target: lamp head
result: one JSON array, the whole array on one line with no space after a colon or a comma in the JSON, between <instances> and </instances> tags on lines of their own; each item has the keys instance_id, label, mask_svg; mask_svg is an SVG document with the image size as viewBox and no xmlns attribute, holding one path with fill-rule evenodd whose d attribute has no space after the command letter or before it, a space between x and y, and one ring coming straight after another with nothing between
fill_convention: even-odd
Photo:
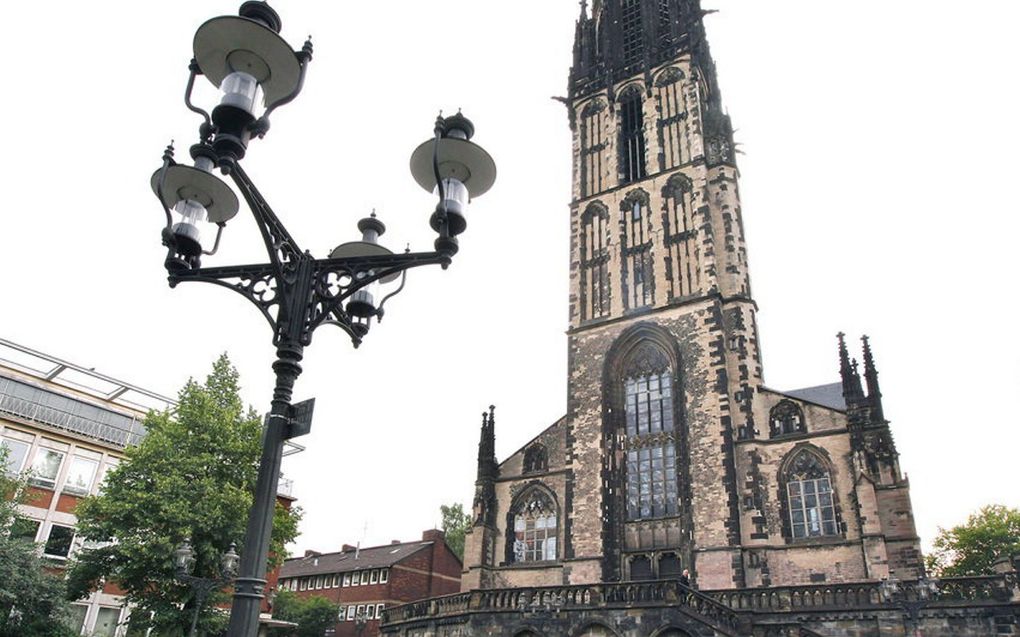
<instances>
[{"instance_id":1,"label":"lamp head","mask_svg":"<svg viewBox=\"0 0 1020 637\"><path fill-rule=\"evenodd\" d=\"M441 120L437 126L437 137L424 142L413 152L410 163L412 175L418 184L427 191L439 193L441 198L431 222L432 228L439 232L443 222L447 223L450 236L454 237L466 229L465 213L470 200L487 192L495 182L496 166L490 155L480 146L471 141L475 130L473 124L460 113ZM442 183L442 190L437 186L437 172Z\"/></svg>"}]
</instances>

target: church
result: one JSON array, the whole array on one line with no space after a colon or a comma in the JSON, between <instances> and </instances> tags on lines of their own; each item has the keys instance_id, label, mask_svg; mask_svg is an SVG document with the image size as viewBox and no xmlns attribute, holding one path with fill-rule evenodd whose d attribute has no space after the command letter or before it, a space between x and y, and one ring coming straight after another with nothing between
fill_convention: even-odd
<instances>
[{"instance_id":1,"label":"church","mask_svg":"<svg viewBox=\"0 0 1020 637\"><path fill-rule=\"evenodd\" d=\"M867 337L836 336L832 346L833 376L806 388L781 392L764 384L755 301L751 290L732 125L724 108L698 0L594 0L577 21L567 104L572 139L573 179L570 207L570 306L567 413L502 462L495 457L496 412L483 414L471 528L466 537L461 594L389 608L382 632L392 635L792 636L1020 635L1016 564L1004 564L1000 575L940 582L926 578L910 498L889 423L884 417L876 358Z\"/></svg>"}]
</instances>

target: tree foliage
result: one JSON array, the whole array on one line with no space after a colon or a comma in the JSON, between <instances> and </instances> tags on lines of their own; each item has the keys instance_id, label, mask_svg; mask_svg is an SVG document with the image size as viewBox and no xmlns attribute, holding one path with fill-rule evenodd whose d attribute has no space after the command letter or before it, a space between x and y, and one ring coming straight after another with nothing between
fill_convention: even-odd
<instances>
[{"instance_id":1,"label":"tree foliage","mask_svg":"<svg viewBox=\"0 0 1020 637\"><path fill-rule=\"evenodd\" d=\"M18 532L19 523L18 506L24 499L26 484L23 478L9 475L3 470L7 465L7 449L0 445L0 637L69 637L75 633L66 625L69 608L65 598L65 586L61 571L53 571L53 565L40 558L32 538Z\"/></svg>"},{"instance_id":2,"label":"tree foliage","mask_svg":"<svg viewBox=\"0 0 1020 637\"><path fill-rule=\"evenodd\" d=\"M233 542L242 553L243 537L255 487L261 446L262 420L251 408L245 409L239 396L238 375L225 354L218 359L203 385L190 380L180 392L177 406L173 411L149 414L145 421L147 434L140 444L125 451L126 458L108 475L102 494L86 498L77 509L79 534L99 546L81 552L69 571L69 594L73 600L98 586L103 578L115 581L137 607L132 616L132 628L156 628L159 633L187 629L194 609L191 589L174 579L173 551L185 538L189 538L195 554L194 576L213 578L219 575L219 558ZM295 537L300 511L288 512L278 505L275 512L272 543L275 564L285 556L284 545ZM224 614L212 608L227 600L224 592L216 592L207 600L199 619L200 629L216 634L225 624Z\"/></svg>"},{"instance_id":3,"label":"tree foliage","mask_svg":"<svg viewBox=\"0 0 1020 637\"><path fill-rule=\"evenodd\" d=\"M274 618L298 624L297 628L285 628L274 631L274 636L285 637L321 637L327 629L337 623L338 607L336 603L322 596L301 597L290 591L280 591L274 602L273 609Z\"/></svg>"},{"instance_id":4,"label":"tree foliage","mask_svg":"<svg viewBox=\"0 0 1020 637\"><path fill-rule=\"evenodd\" d=\"M941 528L934 542L934 551L926 557L926 565L930 574L941 577L984 575L993 572L993 564L1000 558L1020 554L1020 510L999 505L988 505L970 516L965 524L954 527L948 530Z\"/></svg>"},{"instance_id":5,"label":"tree foliage","mask_svg":"<svg viewBox=\"0 0 1020 637\"><path fill-rule=\"evenodd\" d=\"M449 506L441 504L442 528L445 534L447 544L460 559L464 559L464 548L465 534L471 523L471 517L463 511L463 504L457 503Z\"/></svg>"}]
</instances>

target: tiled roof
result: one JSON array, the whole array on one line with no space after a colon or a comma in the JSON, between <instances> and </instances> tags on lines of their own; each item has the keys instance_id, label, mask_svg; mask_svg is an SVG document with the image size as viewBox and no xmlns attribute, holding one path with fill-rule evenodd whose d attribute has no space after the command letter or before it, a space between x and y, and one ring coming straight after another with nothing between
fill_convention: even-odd
<instances>
[{"instance_id":1,"label":"tiled roof","mask_svg":"<svg viewBox=\"0 0 1020 637\"><path fill-rule=\"evenodd\" d=\"M791 397L834 409L845 411L847 407L842 392L842 387L841 383L834 383L830 384L782 392L781 393Z\"/></svg>"},{"instance_id":2,"label":"tiled roof","mask_svg":"<svg viewBox=\"0 0 1020 637\"><path fill-rule=\"evenodd\" d=\"M417 542L394 544L375 547L364 548L359 551L351 550L289 559L285 561L280 570L280 578L287 578L317 574L340 573L391 566L413 554L432 545L433 541L417 541Z\"/></svg>"}]
</instances>

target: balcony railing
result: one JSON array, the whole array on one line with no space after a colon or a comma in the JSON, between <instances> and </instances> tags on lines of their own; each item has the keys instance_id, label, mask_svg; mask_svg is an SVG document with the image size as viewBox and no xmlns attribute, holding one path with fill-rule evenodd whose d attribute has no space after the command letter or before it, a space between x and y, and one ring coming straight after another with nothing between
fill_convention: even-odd
<instances>
[{"instance_id":1,"label":"balcony railing","mask_svg":"<svg viewBox=\"0 0 1020 637\"><path fill-rule=\"evenodd\" d=\"M686 608L695 616L716 627L741 632L754 622L754 616L794 612L845 610L867 608L894 610L909 606L951 607L955 605L998 604L1020 601L1016 572L998 575L898 582L893 588L880 582L843 583L697 592L671 580L564 586L479 590L423 600L389 608L384 613L383 626L426 620L436 620L469 614L512 613L536 614L608 609L668 606ZM817 633L797 623L791 625L799 630L800 637L817 637Z\"/></svg>"},{"instance_id":2,"label":"balcony railing","mask_svg":"<svg viewBox=\"0 0 1020 637\"><path fill-rule=\"evenodd\" d=\"M52 427L122 448L131 445L137 444L146 433L141 422L132 417L41 389L35 388L15 380L0 377L0 414L5 414Z\"/></svg>"},{"instance_id":3,"label":"balcony railing","mask_svg":"<svg viewBox=\"0 0 1020 637\"><path fill-rule=\"evenodd\" d=\"M471 613L524 613L563 612L587 610L669 605L689 609L694 615L719 627L738 629L742 624L740 614L720 602L686 587L674 580L506 589L478 590L409 603L388 609L384 613L384 625L424 619L435 619Z\"/></svg>"}]
</instances>

